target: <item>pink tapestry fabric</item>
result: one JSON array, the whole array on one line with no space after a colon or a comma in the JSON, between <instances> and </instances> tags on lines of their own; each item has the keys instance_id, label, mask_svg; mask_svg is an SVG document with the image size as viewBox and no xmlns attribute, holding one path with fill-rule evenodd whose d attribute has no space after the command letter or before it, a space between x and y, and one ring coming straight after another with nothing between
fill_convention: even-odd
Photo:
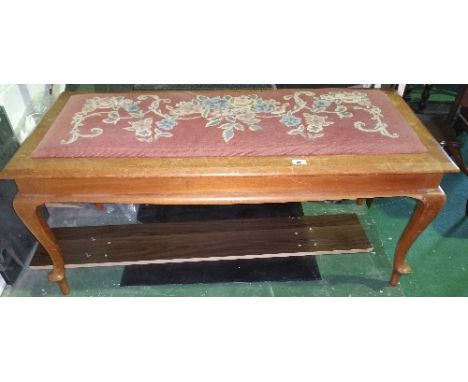
<instances>
[{"instance_id":1,"label":"pink tapestry fabric","mask_svg":"<svg viewBox=\"0 0 468 382\"><path fill-rule=\"evenodd\" d=\"M428 151L392 104L384 92L376 90L334 89L314 90L278 90L243 93L217 91L209 92L159 92L155 93L81 94L71 96L43 139L33 153L33 158L108 157L201 157L268 156L315 156L319 155L419 153Z\"/></svg>"}]
</instances>

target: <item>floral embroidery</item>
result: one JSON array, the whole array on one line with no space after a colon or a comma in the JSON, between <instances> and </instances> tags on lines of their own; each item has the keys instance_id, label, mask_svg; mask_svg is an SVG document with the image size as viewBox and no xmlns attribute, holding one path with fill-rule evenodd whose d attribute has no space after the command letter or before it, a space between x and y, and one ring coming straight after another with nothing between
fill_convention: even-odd
<instances>
[{"instance_id":1,"label":"floral embroidery","mask_svg":"<svg viewBox=\"0 0 468 382\"><path fill-rule=\"evenodd\" d=\"M201 96L199 99L203 101L202 102L203 108L208 109L215 109L213 110L219 109L223 109L227 107L228 105L228 101L226 98L226 96L222 98L221 97L217 97L211 98Z\"/></svg>"},{"instance_id":2,"label":"floral embroidery","mask_svg":"<svg viewBox=\"0 0 468 382\"><path fill-rule=\"evenodd\" d=\"M161 129L166 130L170 130L177 125L177 122L172 118L166 118L162 120L158 122L157 121L157 126Z\"/></svg>"},{"instance_id":3,"label":"floral embroidery","mask_svg":"<svg viewBox=\"0 0 468 382\"><path fill-rule=\"evenodd\" d=\"M133 122L131 121L129 122L131 126L123 129L135 132L136 139L142 142L152 142L153 140L152 126L153 118L146 118L146 119Z\"/></svg>"},{"instance_id":4,"label":"floral embroidery","mask_svg":"<svg viewBox=\"0 0 468 382\"><path fill-rule=\"evenodd\" d=\"M128 102L125 102L123 105L124 109L128 112L130 113L133 112L138 112L139 110L139 105L136 103L132 101Z\"/></svg>"},{"instance_id":5,"label":"floral embroidery","mask_svg":"<svg viewBox=\"0 0 468 382\"><path fill-rule=\"evenodd\" d=\"M255 111L258 112L269 113L275 110L277 106L277 102L273 100L263 101L265 100L258 100L255 104Z\"/></svg>"},{"instance_id":6,"label":"floral embroidery","mask_svg":"<svg viewBox=\"0 0 468 382\"><path fill-rule=\"evenodd\" d=\"M255 94L236 96L227 95L210 97L202 95L198 95L190 101L180 101L172 107L170 99L163 99L156 95L141 95L134 100L121 96L101 97L97 96L87 99L81 111L73 116L69 140L61 140L61 144L70 144L82 138L94 138L104 133L103 127L95 127L84 129L86 119L92 117L102 117L101 122L105 124L114 125L123 120L128 120L128 125L125 130L134 132L136 139L142 142L149 143L156 141L160 138L171 138L180 121L199 119L206 119L205 127L221 129L221 138L227 143L235 137L236 133L249 131L255 133L262 131L260 124L262 120L274 118L286 127L286 134L292 136L298 135L306 139L317 139L325 135L325 128L335 123L327 119L329 115L336 115L339 119L353 118L353 110L361 110L369 114L375 126L367 126L363 121L355 121L352 126L365 133L377 133L390 138L397 138L398 134L390 132L386 123L382 121L383 116L380 108L372 104L365 92L355 91L335 91L319 95L309 91L298 91L293 94L283 96L284 103L271 99L263 99ZM142 109L142 101L150 100L151 104Z\"/></svg>"},{"instance_id":7,"label":"floral embroidery","mask_svg":"<svg viewBox=\"0 0 468 382\"><path fill-rule=\"evenodd\" d=\"M326 110L326 109L331 103L331 102L324 99L316 99L313 103L313 104L312 108L314 112L318 112Z\"/></svg>"},{"instance_id":8,"label":"floral embroidery","mask_svg":"<svg viewBox=\"0 0 468 382\"><path fill-rule=\"evenodd\" d=\"M327 120L328 116L321 116L314 114L312 115L304 112L305 121L306 119L307 127L308 137L312 139L318 138L323 136L323 127L333 124L333 122Z\"/></svg>"},{"instance_id":9,"label":"floral embroidery","mask_svg":"<svg viewBox=\"0 0 468 382\"><path fill-rule=\"evenodd\" d=\"M333 122L327 121L327 116L312 115L307 113L304 114L307 125L308 131L314 132L318 132L323 130L323 126L327 126L331 124L333 124Z\"/></svg>"},{"instance_id":10,"label":"floral embroidery","mask_svg":"<svg viewBox=\"0 0 468 382\"><path fill-rule=\"evenodd\" d=\"M301 123L301 119L297 117L292 115L289 111L286 115L282 116L280 122L289 127L291 127L299 125Z\"/></svg>"},{"instance_id":11,"label":"floral embroidery","mask_svg":"<svg viewBox=\"0 0 468 382\"><path fill-rule=\"evenodd\" d=\"M372 128L366 128L364 123L359 121L354 123L354 126L358 129L365 132L379 132L383 135L392 138L398 138L399 135L396 133L392 133L387 130L388 124L381 122L381 112L379 108L375 106L370 107L365 109L360 107L354 107L354 109L362 109L368 111L372 116L372 120L376 121L376 125Z\"/></svg>"},{"instance_id":12,"label":"floral embroidery","mask_svg":"<svg viewBox=\"0 0 468 382\"><path fill-rule=\"evenodd\" d=\"M216 127L222 130L222 137L227 144L235 135L235 131L244 131L247 129L253 132L263 130L257 123L262 120L257 117L257 113L266 113L274 111L277 106L278 102L273 100L262 100L257 95L253 95L234 97L228 95L224 96L208 97L199 94L196 98L189 102L185 101L180 102L173 107L168 106L169 114L174 118L182 118L186 119L205 118L207 121L204 127Z\"/></svg>"}]
</instances>

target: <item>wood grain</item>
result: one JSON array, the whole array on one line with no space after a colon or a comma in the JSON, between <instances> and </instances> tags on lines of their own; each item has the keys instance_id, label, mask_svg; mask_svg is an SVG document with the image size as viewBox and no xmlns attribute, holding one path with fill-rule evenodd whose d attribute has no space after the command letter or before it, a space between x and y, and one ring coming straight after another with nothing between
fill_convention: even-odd
<instances>
[{"instance_id":1,"label":"wood grain","mask_svg":"<svg viewBox=\"0 0 468 382\"><path fill-rule=\"evenodd\" d=\"M256 219L243 219L195 222L159 223L128 225L70 228L57 228L53 230L62 250L67 267L78 266L176 262L186 261L227 260L266 257L315 255L322 254L367 252L373 249L355 214L343 214L341 215L308 217ZM31 267L47 267L52 265L50 259L43 248L39 247L31 263Z\"/></svg>"}]
</instances>

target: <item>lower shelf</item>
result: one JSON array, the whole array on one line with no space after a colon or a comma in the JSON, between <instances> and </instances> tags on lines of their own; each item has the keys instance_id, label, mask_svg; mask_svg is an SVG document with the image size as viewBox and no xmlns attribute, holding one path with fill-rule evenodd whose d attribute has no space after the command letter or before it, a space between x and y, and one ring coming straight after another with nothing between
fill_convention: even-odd
<instances>
[{"instance_id":1,"label":"lower shelf","mask_svg":"<svg viewBox=\"0 0 468 382\"><path fill-rule=\"evenodd\" d=\"M58 228L52 229L62 249L67 267L80 267L158 263L211 261L262 258L369 252L373 249L356 215L351 214L311 216L283 218L216 220L197 222L179 222L68 228ZM30 265L31 268L51 268L51 260L39 245Z\"/></svg>"}]
</instances>

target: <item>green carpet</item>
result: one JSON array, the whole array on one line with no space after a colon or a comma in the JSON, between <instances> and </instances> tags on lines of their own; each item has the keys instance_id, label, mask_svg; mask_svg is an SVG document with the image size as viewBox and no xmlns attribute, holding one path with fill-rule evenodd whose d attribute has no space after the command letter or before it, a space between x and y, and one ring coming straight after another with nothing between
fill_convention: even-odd
<instances>
[{"instance_id":1,"label":"green carpet","mask_svg":"<svg viewBox=\"0 0 468 382\"><path fill-rule=\"evenodd\" d=\"M457 94L458 89L458 85L447 85L437 84L433 85L428 102L434 102L447 103L454 102ZM416 102L420 100L424 86L422 85L415 85L411 92L410 97L410 102Z\"/></svg>"}]
</instances>

